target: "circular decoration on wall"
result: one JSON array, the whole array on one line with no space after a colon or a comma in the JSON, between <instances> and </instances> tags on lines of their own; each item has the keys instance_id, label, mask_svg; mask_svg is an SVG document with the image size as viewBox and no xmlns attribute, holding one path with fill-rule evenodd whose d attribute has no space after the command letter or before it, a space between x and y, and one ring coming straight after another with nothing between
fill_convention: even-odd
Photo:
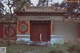
<instances>
[{"instance_id":1,"label":"circular decoration on wall","mask_svg":"<svg viewBox=\"0 0 80 53\"><path fill-rule=\"evenodd\" d=\"M18 30L23 34L25 34L28 30L28 25L25 21L21 21L18 25Z\"/></svg>"},{"instance_id":2,"label":"circular decoration on wall","mask_svg":"<svg viewBox=\"0 0 80 53\"><path fill-rule=\"evenodd\" d=\"M5 30L5 34L8 36L9 35L11 37L13 37L16 33L14 27L10 26L10 28L6 28ZM8 35L8 30L9 30L9 34Z\"/></svg>"}]
</instances>

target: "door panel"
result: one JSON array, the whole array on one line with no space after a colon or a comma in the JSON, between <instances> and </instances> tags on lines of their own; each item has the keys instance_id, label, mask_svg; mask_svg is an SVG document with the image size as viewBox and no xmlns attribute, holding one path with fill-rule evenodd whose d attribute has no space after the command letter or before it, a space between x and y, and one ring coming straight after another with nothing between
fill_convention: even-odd
<instances>
[{"instance_id":1,"label":"door panel","mask_svg":"<svg viewBox=\"0 0 80 53\"><path fill-rule=\"evenodd\" d=\"M39 42L40 41L39 36L40 31L39 30L39 24L34 22L31 22L31 23L30 27L31 25L30 30L30 40L35 42ZM37 29L38 29L38 30L37 31Z\"/></svg>"},{"instance_id":2,"label":"door panel","mask_svg":"<svg viewBox=\"0 0 80 53\"><path fill-rule=\"evenodd\" d=\"M30 40L36 42L37 42L44 41L42 42L50 41L50 37L51 31L50 29L51 23L50 21L31 21L30 24ZM43 35L40 35L41 34Z\"/></svg>"},{"instance_id":3,"label":"door panel","mask_svg":"<svg viewBox=\"0 0 80 53\"><path fill-rule=\"evenodd\" d=\"M43 42L50 41L50 30L51 32L50 27L50 23L49 22L45 22L41 24L41 27L42 39Z\"/></svg>"}]
</instances>

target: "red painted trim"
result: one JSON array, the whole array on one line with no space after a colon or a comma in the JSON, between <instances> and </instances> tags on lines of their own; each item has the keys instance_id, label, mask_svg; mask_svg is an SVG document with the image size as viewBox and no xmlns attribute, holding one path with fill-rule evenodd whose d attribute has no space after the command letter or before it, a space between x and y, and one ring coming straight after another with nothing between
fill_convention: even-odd
<instances>
[{"instance_id":1,"label":"red painted trim","mask_svg":"<svg viewBox=\"0 0 80 53\"><path fill-rule=\"evenodd\" d=\"M0 24L17 24L17 22L9 23L11 22L0 22Z\"/></svg>"},{"instance_id":2,"label":"red painted trim","mask_svg":"<svg viewBox=\"0 0 80 53\"><path fill-rule=\"evenodd\" d=\"M67 12L14 12L19 16L64 16L66 13ZM80 15L80 13L75 15L78 15L76 16Z\"/></svg>"},{"instance_id":3,"label":"red painted trim","mask_svg":"<svg viewBox=\"0 0 80 53\"><path fill-rule=\"evenodd\" d=\"M0 24L0 38L3 38L3 24Z\"/></svg>"},{"instance_id":4,"label":"red painted trim","mask_svg":"<svg viewBox=\"0 0 80 53\"><path fill-rule=\"evenodd\" d=\"M14 31L17 31L13 28L15 27L10 26L10 27L13 31L14 33L9 37L15 37L13 36L17 33ZM4 33L8 36L9 34L7 32L8 28L6 28Z\"/></svg>"},{"instance_id":5,"label":"red painted trim","mask_svg":"<svg viewBox=\"0 0 80 53\"><path fill-rule=\"evenodd\" d=\"M23 34L25 34L28 30L28 24L24 21L22 21L22 22L18 24L18 30ZM27 28L26 28L24 32L23 30L22 32L21 27L22 23L23 25L24 23Z\"/></svg>"},{"instance_id":6,"label":"red painted trim","mask_svg":"<svg viewBox=\"0 0 80 53\"><path fill-rule=\"evenodd\" d=\"M66 13L64 12L17 12L15 13L19 16L62 16Z\"/></svg>"}]
</instances>

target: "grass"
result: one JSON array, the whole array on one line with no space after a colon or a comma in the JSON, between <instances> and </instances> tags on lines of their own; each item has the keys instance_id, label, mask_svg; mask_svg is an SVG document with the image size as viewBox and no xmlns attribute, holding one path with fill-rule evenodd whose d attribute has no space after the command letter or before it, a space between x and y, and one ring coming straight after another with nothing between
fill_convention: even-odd
<instances>
[{"instance_id":1,"label":"grass","mask_svg":"<svg viewBox=\"0 0 80 53\"><path fill-rule=\"evenodd\" d=\"M16 44L14 45L7 46L3 45L0 45L2 47L6 47L7 49L7 53L21 53L30 52L28 51L32 52L37 51L39 53L47 53L51 50L49 48L51 47L43 46L33 46L21 45L17 44L19 45Z\"/></svg>"},{"instance_id":2,"label":"grass","mask_svg":"<svg viewBox=\"0 0 80 53\"><path fill-rule=\"evenodd\" d=\"M36 46L32 46L20 45L11 45L13 46L8 46L7 49L7 53L20 53L29 52L30 51L31 52L38 51L38 53L48 53L49 51L48 47L49 49L49 47Z\"/></svg>"},{"instance_id":3,"label":"grass","mask_svg":"<svg viewBox=\"0 0 80 53\"><path fill-rule=\"evenodd\" d=\"M80 43L72 42L74 43L70 42L67 42L69 43L60 44L56 43L58 44L54 44L50 46L30 46L23 44L13 44L9 46L5 46L4 44L0 44L1 47L4 46L7 48L7 53L26 53L30 52L37 53L80 53Z\"/></svg>"}]
</instances>

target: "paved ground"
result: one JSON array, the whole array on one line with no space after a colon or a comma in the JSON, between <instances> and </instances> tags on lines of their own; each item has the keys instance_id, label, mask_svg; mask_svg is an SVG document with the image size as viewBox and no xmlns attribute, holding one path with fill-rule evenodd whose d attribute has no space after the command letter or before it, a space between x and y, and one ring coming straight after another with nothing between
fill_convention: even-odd
<instances>
[{"instance_id":1,"label":"paved ground","mask_svg":"<svg viewBox=\"0 0 80 53\"><path fill-rule=\"evenodd\" d=\"M64 43L64 39L62 38L51 38L50 42L48 43L53 44L58 42L61 43L59 42ZM25 42L30 42L30 38L18 38L17 41L19 41L23 40ZM43 44L44 44L44 43L43 42Z\"/></svg>"}]
</instances>

